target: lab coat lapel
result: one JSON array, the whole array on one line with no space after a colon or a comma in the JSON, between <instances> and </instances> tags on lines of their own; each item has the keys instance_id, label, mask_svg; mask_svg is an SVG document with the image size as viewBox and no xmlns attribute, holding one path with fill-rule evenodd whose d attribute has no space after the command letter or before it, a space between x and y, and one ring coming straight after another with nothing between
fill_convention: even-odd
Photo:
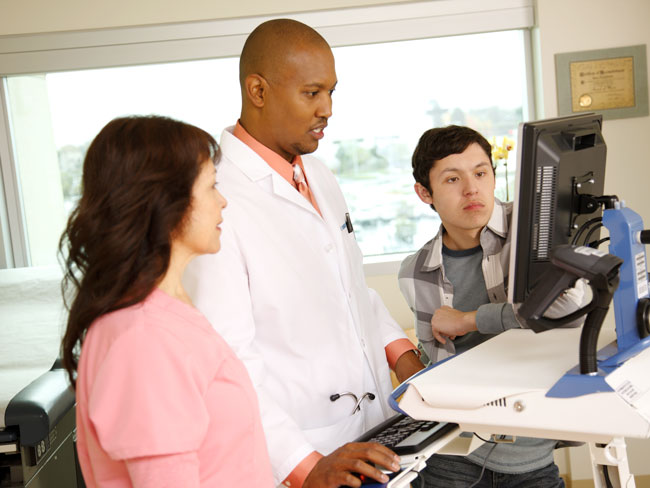
<instances>
[{"instance_id":1,"label":"lab coat lapel","mask_svg":"<svg viewBox=\"0 0 650 488\"><path fill-rule=\"evenodd\" d=\"M310 202L305 199L294 187L268 165L258 154L232 134L232 128L228 128L222 132L221 144L224 154L230 155L230 158L245 175L253 181L259 184L267 178L271 178L271 191L276 195L298 206L320 218Z\"/></svg>"},{"instance_id":2,"label":"lab coat lapel","mask_svg":"<svg viewBox=\"0 0 650 488\"><path fill-rule=\"evenodd\" d=\"M291 202L314 214L316 216L320 218L313 205L288 182L277 173L272 170L272 176L273 190L274 194Z\"/></svg>"}]
</instances>

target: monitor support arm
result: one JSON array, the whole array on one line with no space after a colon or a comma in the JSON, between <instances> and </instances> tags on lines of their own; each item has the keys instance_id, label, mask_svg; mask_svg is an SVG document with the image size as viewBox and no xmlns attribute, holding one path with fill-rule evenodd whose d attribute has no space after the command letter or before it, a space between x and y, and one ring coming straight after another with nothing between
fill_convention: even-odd
<instances>
[{"instance_id":1,"label":"monitor support arm","mask_svg":"<svg viewBox=\"0 0 650 488\"><path fill-rule=\"evenodd\" d=\"M615 291L619 283L619 268L623 262L619 257L587 247L564 245L555 248L552 253L551 262L555 267L544 275L539 283L519 309L519 314L526 322L529 327L536 332L540 332L565 325L587 314L580 341L580 374L595 374L598 368L596 354L598 336L604 319ZM544 313L561 293L574 286L578 278L587 279L593 293L593 299L588 305L564 317L553 319L543 317Z\"/></svg>"},{"instance_id":2,"label":"monitor support arm","mask_svg":"<svg viewBox=\"0 0 650 488\"><path fill-rule=\"evenodd\" d=\"M594 212L599 208L605 208L607 209L614 208L615 203L619 201L616 195L595 196L590 194L577 194L577 190L574 190L577 195L577 208L572 208L576 215L580 215L589 214Z\"/></svg>"}]
</instances>

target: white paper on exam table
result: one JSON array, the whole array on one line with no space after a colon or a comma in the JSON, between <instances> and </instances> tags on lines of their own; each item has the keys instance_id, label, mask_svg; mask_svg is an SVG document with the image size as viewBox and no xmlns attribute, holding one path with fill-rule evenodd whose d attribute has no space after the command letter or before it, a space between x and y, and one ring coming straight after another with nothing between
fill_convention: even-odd
<instances>
[{"instance_id":1,"label":"white paper on exam table","mask_svg":"<svg viewBox=\"0 0 650 488\"><path fill-rule=\"evenodd\" d=\"M61 294L62 271L58 265L51 266L8 269L0 270L0 429L4 428L5 410L10 400L27 385L51 368L59 353L66 315L64 309Z\"/></svg>"}]
</instances>

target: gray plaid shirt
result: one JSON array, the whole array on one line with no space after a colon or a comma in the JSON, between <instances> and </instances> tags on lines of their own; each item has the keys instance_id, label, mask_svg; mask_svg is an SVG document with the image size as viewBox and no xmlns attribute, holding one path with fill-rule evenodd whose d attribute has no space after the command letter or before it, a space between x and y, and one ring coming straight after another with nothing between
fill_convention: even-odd
<instances>
[{"instance_id":1,"label":"gray plaid shirt","mask_svg":"<svg viewBox=\"0 0 650 488\"><path fill-rule=\"evenodd\" d=\"M445 277L442 254L442 240L443 228L442 223L437 235L417 252L409 256L402 262L398 276L401 291L414 314L416 334L419 340L419 346L433 364L454 354L455 350L452 340L442 344L434 338L431 326L431 319L434 311L444 305L453 306L453 287ZM480 244L483 250L482 269L490 303L503 303L508 300L505 285L508 273L510 250L510 238L509 234L512 209L512 203L502 203L496 198L492 216L480 235ZM490 333L500 332L491 330Z\"/></svg>"},{"instance_id":2,"label":"gray plaid shirt","mask_svg":"<svg viewBox=\"0 0 650 488\"><path fill-rule=\"evenodd\" d=\"M400 289L415 316L415 328L420 350L433 364L456 353L452 340L442 344L435 339L432 332L431 321L434 312L443 305L453 306L453 286L445 277L442 253L442 242L443 228L442 223L437 235L414 254L409 256L402 262L398 276ZM508 302L506 286L508 275L511 244L510 233L512 202L504 203L495 198L495 204L491 218L480 234L480 245L483 251L482 270L490 303L497 304ZM591 299L591 291L583 280L577 280L575 287L562 293L547 310L544 316L551 318L564 316L588 304ZM481 334L497 334L511 327L524 327L525 323L517 315L518 303L514 307L515 320L509 321L504 320L496 324L481 321L481 308L477 315L477 328ZM581 326L583 319L579 318L565 327ZM423 362L428 363L423 356Z\"/></svg>"},{"instance_id":3,"label":"gray plaid shirt","mask_svg":"<svg viewBox=\"0 0 650 488\"><path fill-rule=\"evenodd\" d=\"M433 337L431 321L434 312L443 305L453 306L453 286L446 278L443 264L442 245L443 226L441 225L437 235L417 252L403 260L398 276L400 289L414 314L419 349L434 363L456 354L453 342L449 340L443 345ZM496 199L490 220L479 236L483 254L481 266L489 300L493 305L507 302L506 284L508 276L510 252L510 230L512 203L503 203ZM485 461L490 449L486 444L468 455L468 459L480 465L485 463L488 468L499 472L518 473L540 469L553 461L552 451L557 441L519 437L514 444L499 444L489 461ZM574 287L558 297L544 315L552 318L566 315L589 302L591 298L584 283L580 279ZM492 334L503 332L507 328L522 327L523 321L519 321L516 312L518 305L514 305L514 320L500 320L482 323L480 319L481 306L477 314L477 326L481 334ZM580 319L567 326L577 326L581 323Z\"/></svg>"}]
</instances>

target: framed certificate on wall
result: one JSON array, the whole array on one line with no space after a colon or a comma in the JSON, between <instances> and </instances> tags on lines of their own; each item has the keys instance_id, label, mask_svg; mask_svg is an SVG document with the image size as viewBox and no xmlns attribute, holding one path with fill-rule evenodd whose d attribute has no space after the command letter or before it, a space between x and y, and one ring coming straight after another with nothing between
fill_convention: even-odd
<instances>
[{"instance_id":1,"label":"framed certificate on wall","mask_svg":"<svg viewBox=\"0 0 650 488\"><path fill-rule=\"evenodd\" d=\"M555 57L559 115L569 115L584 112L594 112L602 114L604 119L614 119L649 115L648 102L648 83L646 49L645 45L625 47L567 53L557 53Z\"/></svg>"}]
</instances>

